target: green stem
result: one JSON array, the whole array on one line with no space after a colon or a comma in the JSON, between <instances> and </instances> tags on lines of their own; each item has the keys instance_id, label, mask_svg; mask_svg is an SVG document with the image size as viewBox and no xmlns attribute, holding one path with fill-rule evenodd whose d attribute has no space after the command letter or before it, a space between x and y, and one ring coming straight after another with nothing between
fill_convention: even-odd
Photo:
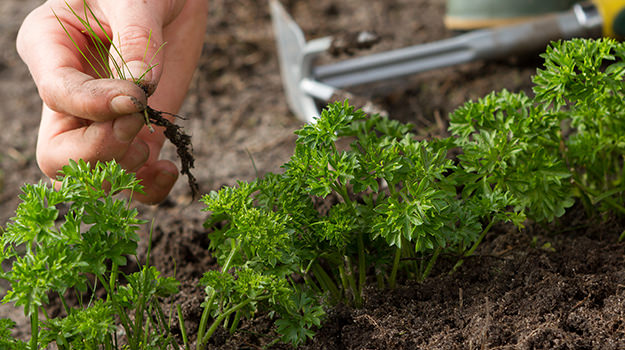
<instances>
[{"instance_id":1,"label":"green stem","mask_svg":"<svg viewBox=\"0 0 625 350\"><path fill-rule=\"evenodd\" d=\"M345 271L347 279L349 286L352 291L354 300L354 306L359 309L362 305L362 301L359 289L354 276L354 271L355 266L351 262L350 257L346 256L344 258L345 267Z\"/></svg>"},{"instance_id":2,"label":"green stem","mask_svg":"<svg viewBox=\"0 0 625 350\"><path fill-rule=\"evenodd\" d=\"M268 296L260 298L252 299L248 299L228 309L218 316L213 322L202 339L202 344L205 344L223 321L227 317L234 312L238 311L252 302L267 299L270 297Z\"/></svg>"},{"instance_id":3,"label":"green stem","mask_svg":"<svg viewBox=\"0 0 625 350\"><path fill-rule=\"evenodd\" d=\"M112 337L110 334L106 337L105 350L112 350L113 342Z\"/></svg>"},{"instance_id":4,"label":"green stem","mask_svg":"<svg viewBox=\"0 0 625 350\"><path fill-rule=\"evenodd\" d=\"M384 279L383 272L380 268L379 270L376 266L375 271L375 275L378 287L381 290L385 288L385 283Z\"/></svg>"},{"instance_id":5,"label":"green stem","mask_svg":"<svg viewBox=\"0 0 625 350\"><path fill-rule=\"evenodd\" d=\"M129 341L131 344L131 348L133 344L139 350L141 340L140 337L144 332L143 331L144 313L146 304L145 295L141 294L139 297L138 303L135 309L135 313L134 332L133 336L128 335ZM149 281L140 281L143 283L149 283Z\"/></svg>"},{"instance_id":6,"label":"green stem","mask_svg":"<svg viewBox=\"0 0 625 350\"><path fill-rule=\"evenodd\" d=\"M402 246L401 251L402 257L407 258L416 258L415 245L403 236L401 238ZM422 268L422 263L417 263L415 259L411 259L411 260L404 264L408 264L412 271L415 271L417 277L421 276ZM401 264L401 259L400 262Z\"/></svg>"},{"instance_id":7,"label":"green stem","mask_svg":"<svg viewBox=\"0 0 625 350\"><path fill-rule=\"evenodd\" d=\"M149 331L152 326L152 320L151 316L152 310L149 306L148 309L147 317L145 317L145 327L143 327L143 321L140 325L142 328L143 339L141 344L147 344L148 342ZM139 336L136 337L139 338Z\"/></svg>"},{"instance_id":8,"label":"green stem","mask_svg":"<svg viewBox=\"0 0 625 350\"><path fill-rule=\"evenodd\" d=\"M359 276L358 281L358 292L361 296L366 280L366 259L364 243L363 234L359 233L357 238L358 250L358 272Z\"/></svg>"},{"instance_id":9,"label":"green stem","mask_svg":"<svg viewBox=\"0 0 625 350\"><path fill-rule=\"evenodd\" d=\"M231 240L231 250L226 260L223 265L222 269L222 273L224 271L228 271L232 262L234 256L238 251L240 245L237 241L233 240Z\"/></svg>"},{"instance_id":10,"label":"green stem","mask_svg":"<svg viewBox=\"0 0 625 350\"><path fill-rule=\"evenodd\" d=\"M68 305L64 296L60 293L58 293L59 297L66 312L69 317L70 311L70 309Z\"/></svg>"},{"instance_id":11,"label":"green stem","mask_svg":"<svg viewBox=\"0 0 625 350\"><path fill-rule=\"evenodd\" d=\"M334 300L339 301L341 300L341 293L338 288L334 282L326 272L320 265L317 261L312 266L313 273L323 288L331 294Z\"/></svg>"},{"instance_id":12,"label":"green stem","mask_svg":"<svg viewBox=\"0 0 625 350\"><path fill-rule=\"evenodd\" d=\"M625 207L619 204L610 197L606 197L601 200L605 202L614 209L621 213L621 214L625 214ZM579 181L574 180L573 183L576 186L581 190L589 194L594 197L598 197L601 195L600 194L583 184Z\"/></svg>"},{"instance_id":13,"label":"green stem","mask_svg":"<svg viewBox=\"0 0 625 350\"><path fill-rule=\"evenodd\" d=\"M181 308L179 304L176 305L176 306L178 318L184 346L185 346L185 350L189 350L190 349L190 345L189 345L187 333L182 313Z\"/></svg>"},{"instance_id":14,"label":"green stem","mask_svg":"<svg viewBox=\"0 0 625 350\"><path fill-rule=\"evenodd\" d=\"M38 340L39 330L39 322L38 317L39 312L38 307L35 307L33 312L30 317L31 325L31 333L30 350L34 350L38 349L38 344L39 338Z\"/></svg>"},{"instance_id":15,"label":"green stem","mask_svg":"<svg viewBox=\"0 0 625 350\"><path fill-rule=\"evenodd\" d=\"M322 294L322 288L318 286L308 273L304 275L305 284L316 294Z\"/></svg>"},{"instance_id":16,"label":"green stem","mask_svg":"<svg viewBox=\"0 0 625 350\"><path fill-rule=\"evenodd\" d=\"M340 263L338 265L339 272L339 276L344 293L343 293L347 298L347 294L346 294L349 289L349 284L347 276L346 276L344 264Z\"/></svg>"},{"instance_id":17,"label":"green stem","mask_svg":"<svg viewBox=\"0 0 625 350\"><path fill-rule=\"evenodd\" d=\"M335 191L336 192L343 198L344 202L348 204L353 208L353 204L351 198L349 197L349 193L346 186L345 185L341 185L337 183L333 186L332 186Z\"/></svg>"},{"instance_id":18,"label":"green stem","mask_svg":"<svg viewBox=\"0 0 625 350\"><path fill-rule=\"evenodd\" d=\"M493 218L487 226L482 232L471 248L466 252L463 254L463 258L460 259L454 266L450 272L450 274L454 273L464 262L464 257L467 257L472 255L482 241L493 225L495 221Z\"/></svg>"},{"instance_id":19,"label":"green stem","mask_svg":"<svg viewBox=\"0 0 625 350\"><path fill-rule=\"evenodd\" d=\"M239 311L238 310L235 314L234 319L232 322L231 327L230 325L229 333L232 334L236 331L236 327L237 328L240 321L241 316L241 312Z\"/></svg>"},{"instance_id":20,"label":"green stem","mask_svg":"<svg viewBox=\"0 0 625 350\"><path fill-rule=\"evenodd\" d=\"M439 255L442 250L442 246L438 246L434 252L433 256L430 259L423 273L420 278L420 281L424 281L427 278L431 271Z\"/></svg>"},{"instance_id":21,"label":"green stem","mask_svg":"<svg viewBox=\"0 0 625 350\"><path fill-rule=\"evenodd\" d=\"M396 285L396 279L400 261L401 257L401 248L397 246L395 255L391 272L391 275L389 279L389 288L394 289Z\"/></svg>"},{"instance_id":22,"label":"green stem","mask_svg":"<svg viewBox=\"0 0 625 350\"><path fill-rule=\"evenodd\" d=\"M112 263L111 272L109 278L109 291L107 291L107 300L110 300L111 297L116 285L118 272L118 266L116 263Z\"/></svg>"},{"instance_id":23,"label":"green stem","mask_svg":"<svg viewBox=\"0 0 625 350\"><path fill-rule=\"evenodd\" d=\"M177 342L174 338L171 332L171 320L173 319L172 312L173 308L170 308L169 318L166 318L161 306L156 298L151 300L152 308L156 311L157 319L157 326L160 324L165 331L167 335L167 339L174 349L178 350L180 348Z\"/></svg>"},{"instance_id":24,"label":"green stem","mask_svg":"<svg viewBox=\"0 0 625 350\"><path fill-rule=\"evenodd\" d=\"M130 337L131 333L131 326L130 328L131 322L126 312L117 302L112 296L112 292L109 287L109 286L105 281L103 275L98 275L97 277L100 282L104 287L107 293L107 298L111 297L110 298L111 303L112 301L113 306L116 310L121 322L122 326L128 337Z\"/></svg>"},{"instance_id":25,"label":"green stem","mask_svg":"<svg viewBox=\"0 0 625 350\"><path fill-rule=\"evenodd\" d=\"M203 339L205 338L204 336L210 315L210 308L213 304L215 300L216 296L215 290L209 297L205 307L203 311L198 329L197 336L198 341L196 347L197 350L203 349L204 343ZM222 267L222 271L228 271L232 262L234 256L238 250L240 246L235 240L231 240L231 250Z\"/></svg>"},{"instance_id":26,"label":"green stem","mask_svg":"<svg viewBox=\"0 0 625 350\"><path fill-rule=\"evenodd\" d=\"M486 235L490 230L496 221L492 218L490 222L480 235L478 239L469 250L465 253L464 257L470 256L472 255L482 241Z\"/></svg>"},{"instance_id":27,"label":"green stem","mask_svg":"<svg viewBox=\"0 0 625 350\"><path fill-rule=\"evenodd\" d=\"M210 315L210 310L216 298L217 294L213 291L213 292L209 297L205 307L203 311L198 329L198 339L196 347L197 350L203 349L203 345L202 339L208 323L208 319Z\"/></svg>"}]
</instances>

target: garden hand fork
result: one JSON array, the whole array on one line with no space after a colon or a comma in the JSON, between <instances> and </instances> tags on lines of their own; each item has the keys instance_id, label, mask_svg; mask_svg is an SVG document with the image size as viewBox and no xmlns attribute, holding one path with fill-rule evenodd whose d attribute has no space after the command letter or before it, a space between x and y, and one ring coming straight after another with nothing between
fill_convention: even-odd
<instances>
[{"instance_id":1,"label":"garden hand fork","mask_svg":"<svg viewBox=\"0 0 625 350\"><path fill-rule=\"evenodd\" d=\"M329 37L306 41L302 31L277 0L270 0L271 12L279 57L281 74L289 107L298 118L306 122L312 122L318 114L315 100L329 101L341 88L390 79L477 60L501 58L518 53L541 50L551 41L561 39L570 39L576 37L597 37L602 35L615 36L615 28L625 23L625 0L597 0L592 3L577 4L570 10L540 19L511 26L473 31L441 41L412 46L350 59L326 65L314 66L315 57L331 48L333 39Z\"/></svg>"}]
</instances>

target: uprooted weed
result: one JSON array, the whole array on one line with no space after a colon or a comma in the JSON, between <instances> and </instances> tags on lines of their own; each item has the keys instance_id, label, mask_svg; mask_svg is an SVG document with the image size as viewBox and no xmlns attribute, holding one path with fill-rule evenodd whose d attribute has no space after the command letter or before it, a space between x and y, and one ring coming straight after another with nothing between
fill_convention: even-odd
<instances>
[{"instance_id":1,"label":"uprooted weed","mask_svg":"<svg viewBox=\"0 0 625 350\"><path fill-rule=\"evenodd\" d=\"M144 81L145 75L156 66L151 63L156 53L149 60L150 67L138 77L127 74L129 70L121 52L107 32L90 7L86 0L83 1L83 16L79 15L68 3L67 8L84 27L82 34L87 36L89 42L93 48L79 46L61 19L54 13L60 25L85 61L93 70L98 78L114 78L133 81L138 86L149 96L150 92ZM134 99L133 101L145 115L145 122L153 132L152 124L166 128L164 134L176 147L178 155L181 161L181 173L187 175L192 196L194 200L199 191L198 182L189 170L194 167L194 158L192 154L192 146L190 136L184 133L181 127L167 119L162 115L168 115L176 118L185 119L177 115L153 109L148 106L142 106ZM150 31L145 53L150 44L152 31ZM158 49L157 53L165 46L164 42ZM98 33L102 33L104 37L100 37ZM98 28L99 32L93 29Z\"/></svg>"}]
</instances>

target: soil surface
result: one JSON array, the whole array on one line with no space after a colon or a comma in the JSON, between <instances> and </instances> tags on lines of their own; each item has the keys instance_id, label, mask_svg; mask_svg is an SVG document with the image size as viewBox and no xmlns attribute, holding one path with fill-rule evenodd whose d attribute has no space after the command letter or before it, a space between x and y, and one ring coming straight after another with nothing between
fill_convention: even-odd
<instances>
[{"instance_id":1,"label":"soil surface","mask_svg":"<svg viewBox=\"0 0 625 350\"><path fill-rule=\"evenodd\" d=\"M424 283L405 281L395 290L367 289L365 307L354 309L340 305L328 311L328 320L304 349L625 349L625 244L617 241L625 226L624 219L589 217L576 207L550 226L529 224L521 232L506 226L496 227L476 253L453 276L446 273L451 262L441 261L436 272ZM188 118L178 123L192 136L195 160L194 172L202 193L270 172L279 172L292 153L295 140L294 131L303 125L288 110L282 86L267 1L245 0L213 0L201 61L180 114ZM396 119L411 122L422 137L445 135L448 114L466 100L478 98L494 90L531 91L530 77L542 63L535 53L520 57L512 57L496 62L476 62L349 90L354 94L374 103ZM0 7L0 127L0 225L4 226L17 207L21 184L45 181L35 161L35 146L41 103L27 70L14 50L15 35L24 16L42 1L36 0L1 0ZM355 52L359 55L408 46L454 36L443 27L444 0L329 0L303 1L283 0L283 4L300 25L308 39L363 30L377 32L381 41L370 49ZM203 272L216 266L207 249L209 238L202 224L207 217L200 203L191 199L186 179L181 177L168 199L159 206L138 206L144 219L155 220L151 261L166 274L172 274L174 264L183 289L174 302L181 303L190 331L196 328L204 295L197 283ZM233 336L219 333L209 346L213 349L259 349L272 341L271 321L263 316L242 325L241 331ZM0 317L10 317L18 322L17 336L28 335L28 327L20 311L8 305L0 306ZM175 147L167 145L162 156L177 161ZM345 55L337 57L322 56L322 62L345 59ZM140 247L143 253L147 245L144 239ZM272 348L290 348L280 344Z\"/></svg>"}]
</instances>

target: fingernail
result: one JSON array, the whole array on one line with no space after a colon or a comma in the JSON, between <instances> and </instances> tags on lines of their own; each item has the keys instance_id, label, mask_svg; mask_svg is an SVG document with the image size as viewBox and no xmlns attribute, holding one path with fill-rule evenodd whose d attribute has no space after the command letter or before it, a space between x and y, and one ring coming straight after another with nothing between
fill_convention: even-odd
<instances>
[{"instance_id":1,"label":"fingernail","mask_svg":"<svg viewBox=\"0 0 625 350\"><path fill-rule=\"evenodd\" d=\"M144 120L142 115L138 113L133 114L119 117L113 123L113 131L115 138L119 141L124 143L129 142L134 139L137 134L144 124Z\"/></svg>"},{"instance_id":2,"label":"fingernail","mask_svg":"<svg viewBox=\"0 0 625 350\"><path fill-rule=\"evenodd\" d=\"M177 179L177 174L173 174L169 172L164 171L160 171L157 175L154 182L157 187L170 187Z\"/></svg>"},{"instance_id":3,"label":"fingernail","mask_svg":"<svg viewBox=\"0 0 625 350\"><path fill-rule=\"evenodd\" d=\"M110 107L112 111L118 114L129 114L136 113L142 110L140 107L143 105L134 97L124 95L120 95L113 98L110 102Z\"/></svg>"}]
</instances>

